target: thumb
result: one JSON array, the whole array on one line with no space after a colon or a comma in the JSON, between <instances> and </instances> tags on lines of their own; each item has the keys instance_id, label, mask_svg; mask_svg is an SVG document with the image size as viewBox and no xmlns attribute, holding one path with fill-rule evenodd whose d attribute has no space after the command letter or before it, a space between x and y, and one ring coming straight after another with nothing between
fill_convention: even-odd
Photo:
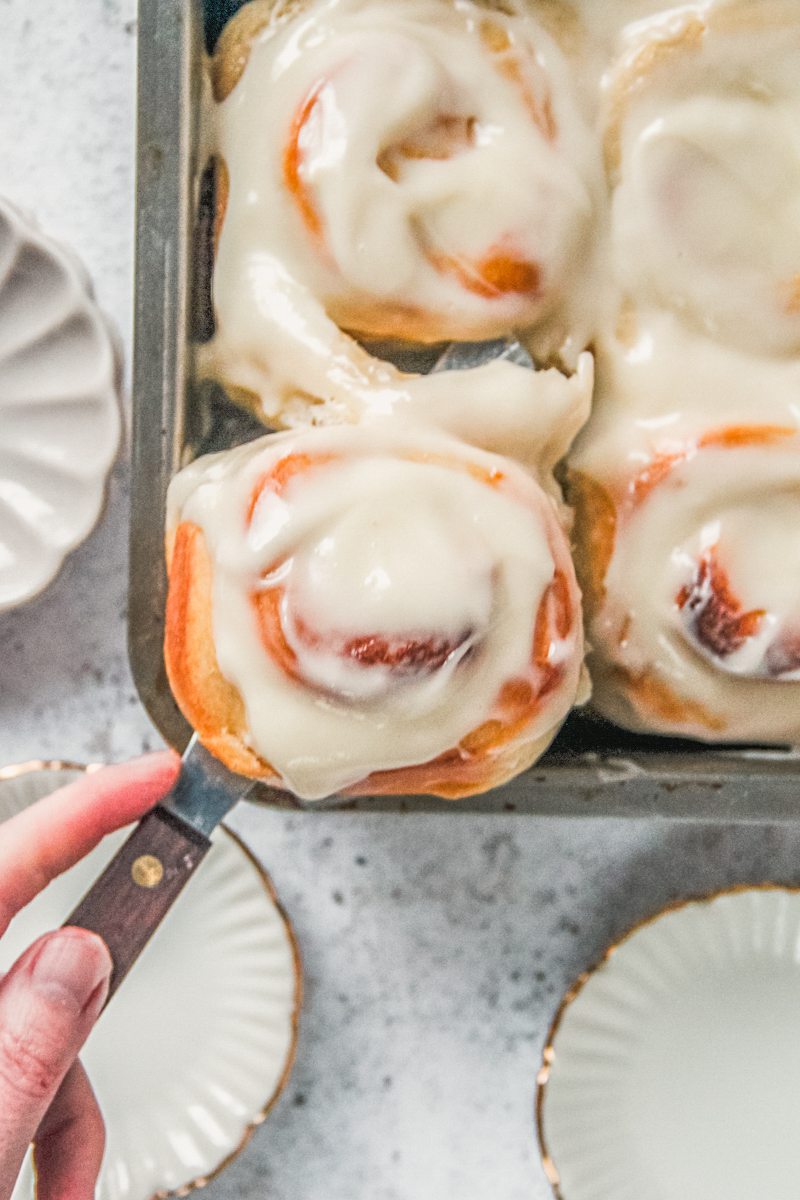
<instances>
[{"instance_id":1,"label":"thumb","mask_svg":"<svg viewBox=\"0 0 800 1200\"><path fill-rule=\"evenodd\" d=\"M83 930L66 928L44 936L29 948L0 982L0 1200L4 1200L10 1194L26 1151L63 1080L101 1010L106 997L112 965L109 952L100 938Z\"/></svg>"}]
</instances>

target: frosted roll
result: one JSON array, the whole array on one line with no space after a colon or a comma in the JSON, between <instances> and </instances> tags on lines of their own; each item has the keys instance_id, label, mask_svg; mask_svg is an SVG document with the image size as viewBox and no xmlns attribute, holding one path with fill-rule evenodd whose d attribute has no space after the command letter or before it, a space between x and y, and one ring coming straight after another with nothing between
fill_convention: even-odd
<instances>
[{"instance_id":1,"label":"frosted roll","mask_svg":"<svg viewBox=\"0 0 800 1200\"><path fill-rule=\"evenodd\" d=\"M274 435L192 465L176 476L170 491L170 594L166 651L171 683L184 712L210 748L237 770L275 783L309 800L337 792L428 792L448 796L466 795L500 783L528 765L542 752L583 690L581 605L559 507L528 474L508 460L475 450L454 439L421 431L335 428Z\"/></svg>"},{"instance_id":2,"label":"frosted roll","mask_svg":"<svg viewBox=\"0 0 800 1200\"><path fill-rule=\"evenodd\" d=\"M600 186L600 156L572 94L567 65L551 38L521 9L509 15L466 0L310 0L276 15L274 4L256 0L229 23L213 62L217 240L213 279L216 335L200 354L200 367L271 420L301 403L386 403L409 391L426 393L428 383L373 357L353 337L422 343L489 339L516 331L543 328L554 350L569 343L572 366L589 335L572 311L589 272L591 220Z\"/></svg>"},{"instance_id":3,"label":"frosted roll","mask_svg":"<svg viewBox=\"0 0 800 1200\"><path fill-rule=\"evenodd\" d=\"M636 453L600 482L583 472L574 471L572 494L579 508L580 561L590 615L594 703L606 716L627 727L713 740L800 744L800 486L800 435L792 428L753 425L717 428L681 445L673 443L646 458Z\"/></svg>"}]
</instances>

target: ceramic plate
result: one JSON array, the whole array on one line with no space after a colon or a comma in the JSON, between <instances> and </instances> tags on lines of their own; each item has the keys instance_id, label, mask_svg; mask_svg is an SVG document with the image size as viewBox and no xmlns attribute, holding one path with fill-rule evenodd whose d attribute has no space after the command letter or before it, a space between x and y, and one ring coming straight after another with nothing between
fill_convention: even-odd
<instances>
[{"instance_id":1,"label":"ceramic plate","mask_svg":"<svg viewBox=\"0 0 800 1200\"><path fill-rule=\"evenodd\" d=\"M212 850L95 1028L82 1055L107 1122L108 1140L97 1200L145 1200L158 1192L185 1191L202 1182L243 1145L251 1128L263 1119L287 1077L293 1057L300 992L298 958L293 936L263 871L228 830L215 833ZM85 860L55 882L15 919L0 945L0 972L38 935L59 925L125 838L124 831L110 837ZM27 772L0 781L0 821L76 776L80 769ZM20 1181L13 1200L26 1200L34 1193L29 1165Z\"/></svg>"},{"instance_id":2,"label":"ceramic plate","mask_svg":"<svg viewBox=\"0 0 800 1200\"><path fill-rule=\"evenodd\" d=\"M562 1200L798 1200L800 1188L800 892L770 886L742 889L682 905L635 929L567 995L545 1053L538 1098L539 1132L548 1175Z\"/></svg>"},{"instance_id":3,"label":"ceramic plate","mask_svg":"<svg viewBox=\"0 0 800 1200\"><path fill-rule=\"evenodd\" d=\"M116 456L120 437L120 415L117 390L118 356L110 328L94 303L86 274L70 253L39 233L32 222L5 201L0 201L0 498L0 612L35 596L55 577L67 553L78 545L94 527L102 508L107 475Z\"/></svg>"}]
</instances>

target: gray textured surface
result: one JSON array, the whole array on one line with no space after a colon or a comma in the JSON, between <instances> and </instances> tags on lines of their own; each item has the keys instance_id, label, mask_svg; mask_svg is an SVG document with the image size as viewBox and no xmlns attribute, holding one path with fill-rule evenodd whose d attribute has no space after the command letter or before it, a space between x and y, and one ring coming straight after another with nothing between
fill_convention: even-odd
<instances>
[{"instance_id":1,"label":"gray textured surface","mask_svg":"<svg viewBox=\"0 0 800 1200\"><path fill-rule=\"evenodd\" d=\"M233 821L268 866L297 927L306 965L307 996L296 1071L276 1111L235 1164L204 1193L211 1200L269 1196L277 1200L543 1200L549 1193L536 1158L532 1114L534 1082L542 1038L564 986L632 922L674 897L745 880L800 880L800 829L751 826L711 828L660 823L496 817L284 816L244 808ZM0 0L0 191L37 213L48 231L71 242L93 270L100 298L130 343L135 10L132 0ZM0 763L51 756L81 760L119 758L158 743L134 695L125 654L126 466L116 471L105 521L44 597L17 613L0 617Z\"/></svg>"}]
</instances>

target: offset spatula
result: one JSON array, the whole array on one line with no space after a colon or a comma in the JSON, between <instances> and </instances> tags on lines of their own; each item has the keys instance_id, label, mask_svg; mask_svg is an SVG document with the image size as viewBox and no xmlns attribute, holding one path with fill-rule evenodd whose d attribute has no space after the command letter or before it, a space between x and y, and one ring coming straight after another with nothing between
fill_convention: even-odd
<instances>
[{"instance_id":1,"label":"offset spatula","mask_svg":"<svg viewBox=\"0 0 800 1200\"><path fill-rule=\"evenodd\" d=\"M507 361L533 370L534 362L528 350L516 339L502 338L490 341L471 343L450 343L433 366L431 373L438 373L442 371L474 369L494 361Z\"/></svg>"},{"instance_id":2,"label":"offset spatula","mask_svg":"<svg viewBox=\"0 0 800 1200\"><path fill-rule=\"evenodd\" d=\"M169 795L141 821L64 924L85 928L101 936L108 946L114 965L108 993L111 997L210 848L210 834L233 807L253 786L253 780L233 774L206 750L194 734L183 757L181 773Z\"/></svg>"},{"instance_id":3,"label":"offset spatula","mask_svg":"<svg viewBox=\"0 0 800 1200\"><path fill-rule=\"evenodd\" d=\"M109 992L112 996L211 846L210 835L234 805L252 789L253 781L230 772L200 744L195 734L184 755L181 773L169 796L142 820L65 923L84 928L101 936L109 947L114 965ZM470 369L501 358L529 368L534 365L530 356L517 340L502 339L484 343L453 343L441 354L432 371Z\"/></svg>"}]
</instances>

